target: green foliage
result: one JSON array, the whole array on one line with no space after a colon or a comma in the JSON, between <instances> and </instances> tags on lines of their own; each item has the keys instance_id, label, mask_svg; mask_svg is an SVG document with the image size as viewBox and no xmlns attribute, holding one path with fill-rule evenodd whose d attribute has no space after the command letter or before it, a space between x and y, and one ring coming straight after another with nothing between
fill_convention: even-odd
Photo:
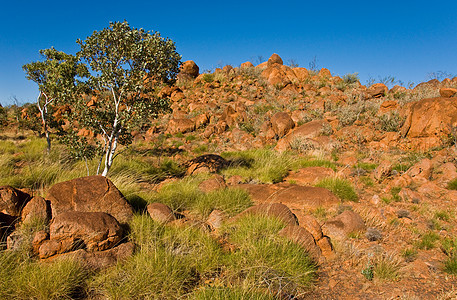
<instances>
[{"instance_id":1,"label":"green foliage","mask_svg":"<svg viewBox=\"0 0 457 300\"><path fill-rule=\"evenodd\" d=\"M189 210L203 217L207 217L212 210L217 209L224 211L227 215L232 216L242 211L252 205L249 195L246 191L239 189L231 188L223 189L207 193L202 192L198 188L198 184L202 181L202 177L187 177L183 179L166 185L155 195L148 201L160 202L169 205L173 210L178 211Z\"/></svg>"},{"instance_id":2,"label":"green foliage","mask_svg":"<svg viewBox=\"0 0 457 300\"><path fill-rule=\"evenodd\" d=\"M424 233L421 237L419 241L416 242L415 246L419 249L429 250L434 248L436 246L435 243L438 239L439 241L439 235L432 231L430 231L425 233Z\"/></svg>"},{"instance_id":3,"label":"green foliage","mask_svg":"<svg viewBox=\"0 0 457 300\"><path fill-rule=\"evenodd\" d=\"M8 119L7 110L0 105L0 128L4 127L8 125Z\"/></svg>"},{"instance_id":4,"label":"green foliage","mask_svg":"<svg viewBox=\"0 0 457 300\"><path fill-rule=\"evenodd\" d=\"M448 256L446 260L444 262L444 271L450 274L457 275L457 238L447 238L443 240L441 244L441 248L446 255Z\"/></svg>"},{"instance_id":5,"label":"green foliage","mask_svg":"<svg viewBox=\"0 0 457 300\"><path fill-rule=\"evenodd\" d=\"M347 84L351 84L356 83L359 81L359 77L357 71L356 73L348 74L344 75L342 78L343 82Z\"/></svg>"},{"instance_id":6,"label":"green foliage","mask_svg":"<svg viewBox=\"0 0 457 300\"><path fill-rule=\"evenodd\" d=\"M395 280L399 278L400 274L401 262L396 255L392 254L384 253L378 256L376 260L375 264L373 268L373 272L375 277L382 280Z\"/></svg>"},{"instance_id":7,"label":"green foliage","mask_svg":"<svg viewBox=\"0 0 457 300\"><path fill-rule=\"evenodd\" d=\"M56 127L62 124L54 116L54 111L56 107L66 104L78 91L79 82L77 78L87 77L89 74L85 65L79 62L77 57L58 51L51 47L50 49L40 50L40 54L44 57L44 61L33 62L23 66L23 69L26 73L26 78L37 83L39 90L39 95L36 102L41 118L42 130L47 140L47 150L50 151L51 146L51 142L49 134L49 128Z\"/></svg>"},{"instance_id":8,"label":"green foliage","mask_svg":"<svg viewBox=\"0 0 457 300\"><path fill-rule=\"evenodd\" d=\"M273 300L277 298L255 290L254 288L250 290L239 287L207 287L197 291L188 297L189 299L196 300L255 300Z\"/></svg>"},{"instance_id":9,"label":"green foliage","mask_svg":"<svg viewBox=\"0 0 457 300\"><path fill-rule=\"evenodd\" d=\"M401 256L404 258L406 262L410 262L414 261L418 253L416 249L412 248L407 248L403 250L402 249Z\"/></svg>"},{"instance_id":10,"label":"green foliage","mask_svg":"<svg viewBox=\"0 0 457 300\"><path fill-rule=\"evenodd\" d=\"M339 198L343 201L358 201L358 196L350 182L344 179L336 177L328 177L323 179L316 184L317 187L322 187L327 189L331 191Z\"/></svg>"},{"instance_id":11,"label":"green foliage","mask_svg":"<svg viewBox=\"0 0 457 300\"><path fill-rule=\"evenodd\" d=\"M457 190L457 178L454 179L450 181L449 182L447 185L447 189L452 190Z\"/></svg>"},{"instance_id":12,"label":"green foliage","mask_svg":"<svg viewBox=\"0 0 457 300\"><path fill-rule=\"evenodd\" d=\"M214 81L215 75L211 73L206 73L204 74L203 75L203 81L207 82L205 83L210 83Z\"/></svg>"},{"instance_id":13,"label":"green foliage","mask_svg":"<svg viewBox=\"0 0 457 300\"><path fill-rule=\"evenodd\" d=\"M375 170L378 166L378 164L373 163L369 163L359 162L355 167L355 168L362 169L368 171L370 171Z\"/></svg>"},{"instance_id":14,"label":"green foliage","mask_svg":"<svg viewBox=\"0 0 457 300\"><path fill-rule=\"evenodd\" d=\"M91 73L85 85L95 97L89 107L87 97L76 97L72 107L71 118L81 126L91 130L96 134L100 134L104 140L103 150L105 154L103 175L105 176L111 167L118 143L127 145L132 142L131 131L142 126L151 118L157 117L161 113L169 109L168 101L152 96L151 89L154 85L150 79L153 78L155 82L170 82L174 80L179 70L181 56L175 50L174 42L166 38L162 38L158 32L147 32L143 29L131 28L125 20L124 22L110 23L109 27L100 31L96 31L84 41L80 40L77 41L81 48L77 55L90 66Z\"/></svg>"},{"instance_id":15,"label":"green foliage","mask_svg":"<svg viewBox=\"0 0 457 300\"><path fill-rule=\"evenodd\" d=\"M16 252L4 251L0 253L0 273L2 276L0 295L0 299L35 299L39 300L56 299L69 299L84 290L85 281L89 275L81 263L68 259L62 259L51 262L42 262L30 260L21 256Z\"/></svg>"},{"instance_id":16,"label":"green foliage","mask_svg":"<svg viewBox=\"0 0 457 300\"><path fill-rule=\"evenodd\" d=\"M275 297L287 292L290 295L296 295L308 288L314 279L316 267L307 253L298 245L277 235L278 231L285 227L284 223L277 219L269 217L255 216L246 216L239 219L236 223L232 224L224 229L230 241L236 244L238 250L230 255L227 259L226 266L226 275L229 281L232 285L254 288L269 288Z\"/></svg>"}]
</instances>

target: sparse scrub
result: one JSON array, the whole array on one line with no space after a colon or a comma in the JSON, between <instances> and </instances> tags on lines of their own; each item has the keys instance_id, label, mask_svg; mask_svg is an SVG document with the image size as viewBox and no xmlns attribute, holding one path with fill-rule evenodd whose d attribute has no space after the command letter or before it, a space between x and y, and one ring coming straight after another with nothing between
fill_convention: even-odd
<instances>
[{"instance_id":1,"label":"sparse scrub","mask_svg":"<svg viewBox=\"0 0 457 300\"><path fill-rule=\"evenodd\" d=\"M395 132L399 131L401 127L402 127L405 120L406 119L402 117L397 113L399 112L390 112L379 116L379 128L384 131L391 132Z\"/></svg>"},{"instance_id":2,"label":"sparse scrub","mask_svg":"<svg viewBox=\"0 0 457 300\"><path fill-rule=\"evenodd\" d=\"M261 290L256 291L256 289L246 289L234 287L207 287L197 291L188 297L189 299L196 300L239 300L243 299L262 300L273 300L277 298L267 294L265 291L262 294Z\"/></svg>"},{"instance_id":3,"label":"sparse scrub","mask_svg":"<svg viewBox=\"0 0 457 300\"><path fill-rule=\"evenodd\" d=\"M378 256L377 256L373 270L375 278L382 280L395 280L399 278L400 274L400 270L402 263L398 256L393 253L384 253Z\"/></svg>"},{"instance_id":4,"label":"sparse scrub","mask_svg":"<svg viewBox=\"0 0 457 300\"><path fill-rule=\"evenodd\" d=\"M329 177L323 179L316 184L317 187L321 187L329 189L331 191L338 197L343 201L358 201L358 196L350 182L344 179L336 177Z\"/></svg>"}]
</instances>

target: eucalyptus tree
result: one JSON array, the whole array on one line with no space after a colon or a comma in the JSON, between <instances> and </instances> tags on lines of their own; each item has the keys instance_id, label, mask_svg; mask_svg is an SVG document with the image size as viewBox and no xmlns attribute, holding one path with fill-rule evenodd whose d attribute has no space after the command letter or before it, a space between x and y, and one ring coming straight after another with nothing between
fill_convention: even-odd
<instances>
[{"instance_id":1,"label":"eucalyptus tree","mask_svg":"<svg viewBox=\"0 0 457 300\"><path fill-rule=\"evenodd\" d=\"M161 37L159 33L133 28L126 21L110 23L109 27L96 31L84 40L77 41L81 49L76 55L89 66L90 74L85 84L91 91L91 97L75 97L73 108L76 112L71 114L76 117L79 125L94 132L102 137L102 151L103 155L100 159L97 171L98 175L103 160L104 164L102 175L106 176L116 156L116 150L119 144L129 144L132 140L131 131L169 108L168 102L155 96L149 89L160 83L174 81L179 70L181 56L177 53L174 42L170 39Z\"/></svg>"},{"instance_id":2,"label":"eucalyptus tree","mask_svg":"<svg viewBox=\"0 0 457 300\"><path fill-rule=\"evenodd\" d=\"M49 129L53 124L53 117L51 112L55 106L66 104L75 93L78 86L78 79L88 75L88 71L84 64L80 63L77 57L57 50L53 48L41 50L39 52L45 60L32 62L23 66L23 69L26 73L26 78L33 81L38 84L39 94L36 103L40 115L43 134L45 135L47 142L47 153L51 148L51 141Z\"/></svg>"}]
</instances>

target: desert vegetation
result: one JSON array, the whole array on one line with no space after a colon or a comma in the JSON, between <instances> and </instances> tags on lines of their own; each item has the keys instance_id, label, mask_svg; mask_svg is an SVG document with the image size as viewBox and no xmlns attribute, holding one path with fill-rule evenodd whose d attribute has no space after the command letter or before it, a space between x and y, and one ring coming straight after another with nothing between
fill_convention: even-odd
<instances>
[{"instance_id":1,"label":"desert vegetation","mask_svg":"<svg viewBox=\"0 0 457 300\"><path fill-rule=\"evenodd\" d=\"M0 107L0 218L2 241L0 255L1 299L318 299L343 298L454 299L456 295L457 253L456 200L457 179L455 134L457 78L442 78L402 88L391 76L362 86L356 73L336 76L326 69L302 68L292 61L287 67L277 53L255 66L249 62L201 73L195 61L181 62L173 41L124 23L114 23L78 43L82 49L73 56L51 48L42 51L43 59L23 66L27 77L38 84L39 96L33 103Z\"/></svg>"}]
</instances>

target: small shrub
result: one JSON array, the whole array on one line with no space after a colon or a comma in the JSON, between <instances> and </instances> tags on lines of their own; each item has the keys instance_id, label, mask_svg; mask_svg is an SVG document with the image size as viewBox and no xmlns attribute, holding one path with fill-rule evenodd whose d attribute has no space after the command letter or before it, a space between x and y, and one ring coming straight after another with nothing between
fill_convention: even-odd
<instances>
[{"instance_id":1,"label":"small shrub","mask_svg":"<svg viewBox=\"0 0 457 300\"><path fill-rule=\"evenodd\" d=\"M448 183L447 188L447 189L452 190L457 190L457 178L456 178L452 180Z\"/></svg>"},{"instance_id":2,"label":"small shrub","mask_svg":"<svg viewBox=\"0 0 457 300\"><path fill-rule=\"evenodd\" d=\"M202 78L204 82L209 83L213 82L215 77L214 74L210 73L206 73L202 76L204 77Z\"/></svg>"},{"instance_id":3,"label":"small shrub","mask_svg":"<svg viewBox=\"0 0 457 300\"><path fill-rule=\"evenodd\" d=\"M444 262L444 270L445 272L453 275L457 275L457 255L454 254L447 258Z\"/></svg>"},{"instance_id":4,"label":"small shrub","mask_svg":"<svg viewBox=\"0 0 457 300\"><path fill-rule=\"evenodd\" d=\"M406 119L402 117L397 113L399 112L391 112L381 115L379 118L379 126L381 130L391 132L395 132L399 130L403 124L405 120Z\"/></svg>"},{"instance_id":5,"label":"small shrub","mask_svg":"<svg viewBox=\"0 0 457 300\"><path fill-rule=\"evenodd\" d=\"M398 279L399 275L400 275L401 261L395 254L391 253L385 253L377 257L373 271L376 278L383 280L394 280Z\"/></svg>"},{"instance_id":6,"label":"small shrub","mask_svg":"<svg viewBox=\"0 0 457 300\"><path fill-rule=\"evenodd\" d=\"M402 249L401 255L404 259L407 262L411 262L415 260L417 255L417 250L413 248L407 248L403 250Z\"/></svg>"},{"instance_id":7,"label":"small shrub","mask_svg":"<svg viewBox=\"0 0 457 300\"><path fill-rule=\"evenodd\" d=\"M435 246L435 242L439 239L439 235L432 231L430 231L423 234L420 239L416 244L416 246L418 249L429 250L434 248Z\"/></svg>"},{"instance_id":8,"label":"small shrub","mask_svg":"<svg viewBox=\"0 0 457 300\"><path fill-rule=\"evenodd\" d=\"M339 198L343 201L358 201L358 196L350 182L344 179L336 177L329 177L323 179L316 184L317 187L322 187L327 189L331 191Z\"/></svg>"}]
</instances>

